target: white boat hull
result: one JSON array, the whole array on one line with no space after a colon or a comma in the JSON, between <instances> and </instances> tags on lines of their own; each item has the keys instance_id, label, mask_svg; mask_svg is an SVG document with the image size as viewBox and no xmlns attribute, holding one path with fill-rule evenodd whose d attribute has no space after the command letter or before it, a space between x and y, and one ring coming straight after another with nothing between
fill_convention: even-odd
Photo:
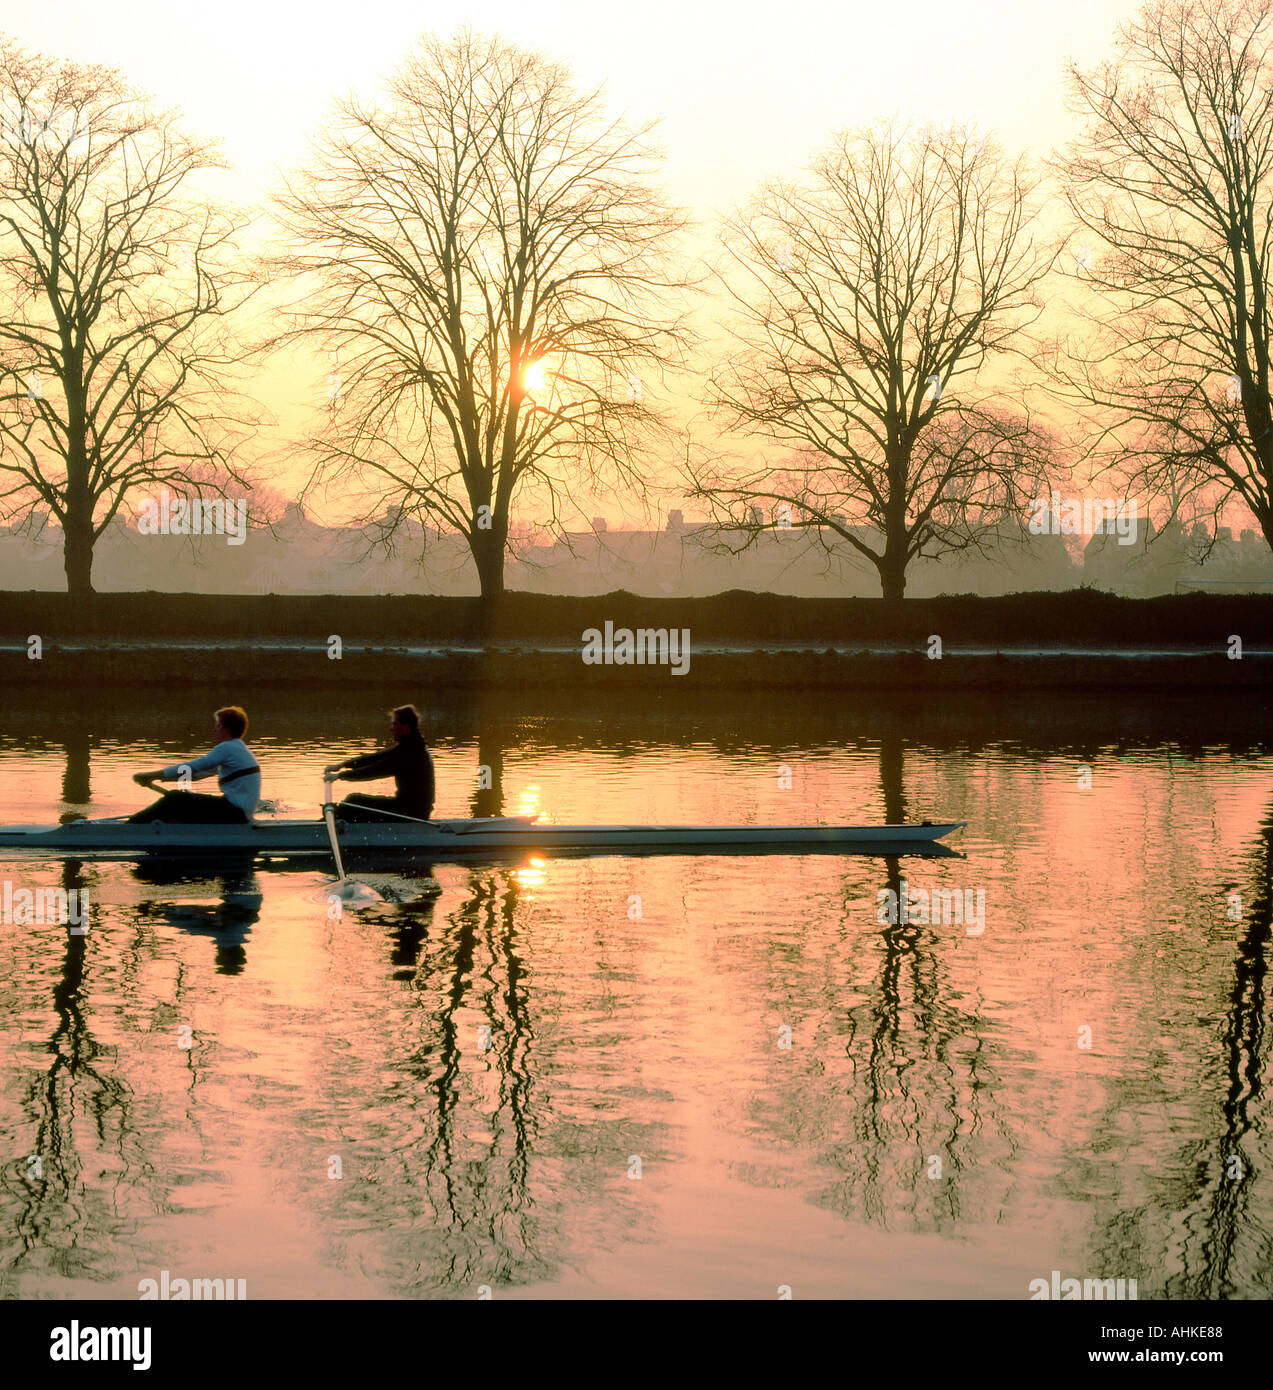
<instances>
[{"instance_id":1,"label":"white boat hull","mask_svg":"<svg viewBox=\"0 0 1273 1390\"><path fill-rule=\"evenodd\" d=\"M680 853L696 855L737 852L875 852L922 850L967 822L869 826L684 826L554 825L523 817L402 823L338 823L338 841L343 855L405 853L449 859L494 852L589 853ZM127 859L157 853L174 856L207 854L328 855L332 853L323 821L265 820L241 826L132 823L126 820L88 820L53 826L0 826L0 849L56 851L59 857L89 856Z\"/></svg>"}]
</instances>

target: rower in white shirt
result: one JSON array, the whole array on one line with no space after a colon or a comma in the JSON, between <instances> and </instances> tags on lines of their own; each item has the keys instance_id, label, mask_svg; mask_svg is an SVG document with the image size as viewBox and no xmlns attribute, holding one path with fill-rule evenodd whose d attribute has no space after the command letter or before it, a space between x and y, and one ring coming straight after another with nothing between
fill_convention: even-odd
<instances>
[{"instance_id":1,"label":"rower in white shirt","mask_svg":"<svg viewBox=\"0 0 1273 1390\"><path fill-rule=\"evenodd\" d=\"M251 821L260 798L261 784L259 764L244 742L248 722L246 712L239 705L217 709L214 748L203 756L154 771L134 774L134 782L151 787L154 783L204 779L216 774L222 795L214 796L183 790L166 792L155 803L130 817L131 822L199 823L238 824Z\"/></svg>"}]
</instances>

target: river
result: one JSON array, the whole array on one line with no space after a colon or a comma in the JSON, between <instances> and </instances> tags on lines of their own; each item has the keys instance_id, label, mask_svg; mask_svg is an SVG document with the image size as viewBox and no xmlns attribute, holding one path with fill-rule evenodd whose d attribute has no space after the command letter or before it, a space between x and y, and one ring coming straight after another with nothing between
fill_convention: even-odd
<instances>
[{"instance_id":1,"label":"river","mask_svg":"<svg viewBox=\"0 0 1273 1390\"><path fill-rule=\"evenodd\" d=\"M0 1297L135 1299L147 1278L240 1279L249 1299L369 1297L1029 1297L1038 1278L1135 1280L1139 1298L1268 1298L1273 1291L1273 1194L1265 983L1273 902L1273 781L1266 703L1253 697L977 695L926 703L921 693L736 692L691 697L660 686L660 695L594 709L580 692L419 698L439 775L438 815L541 812L563 822L968 821L946 857L773 856L538 859L513 863L377 865L363 876L380 900L333 917L330 864L221 866L35 861L0 850L0 881L88 891L87 928L8 922L0 951ZM0 822L123 814L149 799L128 776L204 749L212 712L145 692L105 689L67 703L15 699L0 744ZM273 812L313 815L324 761L376 746L393 692L343 690L331 700L264 688L244 694Z\"/></svg>"}]
</instances>

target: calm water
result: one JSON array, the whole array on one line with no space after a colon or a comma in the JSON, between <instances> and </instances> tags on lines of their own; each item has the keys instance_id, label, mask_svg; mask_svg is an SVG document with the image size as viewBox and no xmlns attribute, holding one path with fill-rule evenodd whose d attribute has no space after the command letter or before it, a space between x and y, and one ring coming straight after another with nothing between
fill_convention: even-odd
<instances>
[{"instance_id":1,"label":"calm water","mask_svg":"<svg viewBox=\"0 0 1273 1390\"><path fill-rule=\"evenodd\" d=\"M560 821L872 821L903 816L968 819L951 858L782 857L547 860L498 865L423 864L365 874L384 901L330 921L324 889L330 866L207 869L2 859L0 880L90 890L90 929L6 925L0 945L0 1296L137 1298L139 1280L160 1276L246 1279L248 1298L536 1296L773 1297L1028 1297L1032 1278L1134 1277L1141 1296L1267 1298L1273 1290L1273 1223L1265 987L1273 881L1273 780L1263 704L1055 697L1004 704L848 698L836 709L793 693L594 711L576 701L456 700L427 714L440 780L438 815L542 809ZM126 812L147 800L128 775L202 749L211 718L186 698L105 692L97 704L64 710L36 697L11 703L0 748L0 822ZM374 745L385 693L311 698L264 691L248 702L269 798L294 815L312 811L323 761ZM956 922L880 922L879 893L908 888L984 891L985 931ZM474 791L479 763L492 768L491 792Z\"/></svg>"}]
</instances>

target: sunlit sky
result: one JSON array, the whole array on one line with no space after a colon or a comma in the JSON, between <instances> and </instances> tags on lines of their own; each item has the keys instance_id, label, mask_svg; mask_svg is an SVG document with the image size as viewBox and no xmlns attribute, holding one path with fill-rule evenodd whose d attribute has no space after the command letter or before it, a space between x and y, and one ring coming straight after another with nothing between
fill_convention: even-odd
<instances>
[{"instance_id":1,"label":"sunlit sky","mask_svg":"<svg viewBox=\"0 0 1273 1390\"><path fill-rule=\"evenodd\" d=\"M168 0L47 0L34 4L2 0L0 29L29 48L116 67L165 106L178 106L195 134L220 138L234 167L229 196L251 204L304 156L307 138L322 123L331 98L351 88L370 93L425 30L447 33L464 24L536 47L570 63L581 85L605 84L612 106L637 121L659 118L669 193L705 220L745 195L766 175L796 172L836 129L887 117L972 120L998 132L1008 148L1049 152L1075 129L1064 99L1063 67L1068 56L1087 67L1111 53L1116 25L1139 9L1139 0L1087 0L1022 7L1017 0L892 5L794 0L769 4L679 3L663 0L603 6L584 0L450 4L396 2L364 5L229 0L207 7L177 7ZM286 400L268 402L288 415Z\"/></svg>"},{"instance_id":2,"label":"sunlit sky","mask_svg":"<svg viewBox=\"0 0 1273 1390\"><path fill-rule=\"evenodd\" d=\"M220 137L250 188L264 189L274 168L295 162L333 94L351 87L368 91L424 30L448 33L464 22L543 49L570 62L582 84L605 83L615 106L637 119L661 118L672 192L704 213L744 192L761 176L798 167L837 128L891 115L969 117L998 130L1010 147L1050 147L1069 132L1061 76L1067 55L1086 65L1107 55L1116 23L1140 7L1128 0L1091 0L1023 6L1016 0L894 5L793 0L769 4L673 3L669 0L602 6L583 0L451 4L417 3L340 4L229 0L208 7L183 7L166 0L47 0L19 5L7 0L0 8L0 27L32 48L116 66L166 104L180 105L197 132Z\"/></svg>"}]
</instances>

